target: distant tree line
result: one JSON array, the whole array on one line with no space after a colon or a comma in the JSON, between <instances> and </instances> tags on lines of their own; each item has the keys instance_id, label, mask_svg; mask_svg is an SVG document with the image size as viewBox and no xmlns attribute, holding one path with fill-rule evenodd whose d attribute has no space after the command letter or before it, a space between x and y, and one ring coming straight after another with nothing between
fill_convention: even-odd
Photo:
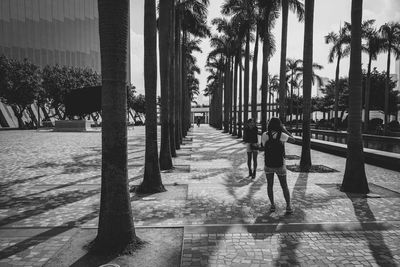
<instances>
[{"instance_id":1,"label":"distant tree line","mask_svg":"<svg viewBox=\"0 0 400 267\"><path fill-rule=\"evenodd\" d=\"M22 119L24 111L28 109L35 101L41 109L48 110L53 109L55 114L49 114L45 111L46 117L42 119L49 120L51 116L60 120L64 120L71 117L65 111L65 100L68 93L75 89L86 87L101 85L101 75L89 68L83 68L57 65L41 68L27 60L20 61L8 58L1 54L0 59L0 101L11 106L18 121L19 128L24 128L24 123ZM144 114L144 105L143 96L135 96L135 87L131 85L127 86L128 94L128 106L140 113ZM92 114L95 121L99 118L99 114ZM85 116L90 114L81 114Z\"/></svg>"}]
</instances>

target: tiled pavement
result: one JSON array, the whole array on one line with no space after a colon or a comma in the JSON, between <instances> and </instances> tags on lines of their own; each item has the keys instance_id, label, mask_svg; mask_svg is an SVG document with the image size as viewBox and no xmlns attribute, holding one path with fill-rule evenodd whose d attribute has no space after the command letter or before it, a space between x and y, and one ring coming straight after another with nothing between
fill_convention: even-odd
<instances>
[{"instance_id":1,"label":"tiled pavement","mask_svg":"<svg viewBox=\"0 0 400 267\"><path fill-rule=\"evenodd\" d=\"M369 198L341 193L337 188L343 176L345 159L312 150L313 164L321 164L338 171L330 173L297 173L288 171L288 182L295 212L289 216L284 215L284 201L278 182L275 182L277 211L269 214L265 177L262 173L263 161L260 153L258 173L254 181L248 180L244 145L237 139L203 125L193 129L174 161L175 171L162 173L163 181L169 191L146 198L132 196L132 206L136 227L185 227L182 266L289 266L293 265L312 266L375 266L400 266L400 173L368 165L366 169L372 193ZM79 227L93 228L97 226L100 182L100 133L59 133L43 131L2 131L0 138L0 266L41 266L61 248ZM131 185L139 184L142 178L144 157L144 127L137 127L129 130L129 177ZM288 165L298 164L301 148L287 143Z\"/></svg>"}]
</instances>

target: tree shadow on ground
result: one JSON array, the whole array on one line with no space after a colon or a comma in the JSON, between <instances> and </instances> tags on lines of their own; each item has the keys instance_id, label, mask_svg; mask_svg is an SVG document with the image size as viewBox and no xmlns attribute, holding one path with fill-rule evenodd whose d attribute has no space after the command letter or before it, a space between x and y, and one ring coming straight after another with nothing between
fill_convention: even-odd
<instances>
[{"instance_id":1,"label":"tree shadow on ground","mask_svg":"<svg viewBox=\"0 0 400 267\"><path fill-rule=\"evenodd\" d=\"M32 247L61 234L70 230L73 229L74 226L83 224L97 217L99 208L96 204L92 208L93 211L85 215L80 217L76 220L66 222L67 227L54 227L37 235L33 236L15 244L0 251L0 260L4 259L24 251Z\"/></svg>"},{"instance_id":2,"label":"tree shadow on ground","mask_svg":"<svg viewBox=\"0 0 400 267\"><path fill-rule=\"evenodd\" d=\"M21 198L13 199L1 203L1 206L5 208L12 209L18 207L20 208L28 206L29 209L14 215L4 218L0 220L0 227L10 224L35 216L39 215L51 210L82 200L100 193L100 189L94 189L83 192L76 190L67 192L63 192L58 194L54 196L40 196L28 198Z\"/></svg>"},{"instance_id":3,"label":"tree shadow on ground","mask_svg":"<svg viewBox=\"0 0 400 267\"><path fill-rule=\"evenodd\" d=\"M295 252L300 242L298 235L292 236L294 235L281 234L280 245L279 244L278 256L274 263L275 266L279 266L283 264L296 265L300 265L297 259L297 256ZM269 213L256 217L255 224L261 224L267 221L272 224L268 224L268 232L272 232L265 234L259 234L257 229L254 233L249 227L249 231L252 235L254 239L261 239L263 240L272 236L276 233L277 229L279 223L288 224L287 220L291 215L286 215L274 217ZM295 203L299 200L305 198L306 193L306 187L308 179L308 173L300 173L295 183L291 196L291 201L293 206L297 206ZM294 211L299 218L304 218L304 211L300 207L296 207Z\"/></svg>"},{"instance_id":4,"label":"tree shadow on ground","mask_svg":"<svg viewBox=\"0 0 400 267\"><path fill-rule=\"evenodd\" d=\"M367 242L368 242L368 246L376 262L380 266L398 266L394 259L390 249L388 248L380 231L374 231L372 234L369 230L371 229L366 229L363 223L366 217L368 221L377 221L369 205L367 197L355 198L353 194L348 193L346 194L351 201L354 209L355 214L358 220L361 224L364 231L364 236Z\"/></svg>"}]
</instances>

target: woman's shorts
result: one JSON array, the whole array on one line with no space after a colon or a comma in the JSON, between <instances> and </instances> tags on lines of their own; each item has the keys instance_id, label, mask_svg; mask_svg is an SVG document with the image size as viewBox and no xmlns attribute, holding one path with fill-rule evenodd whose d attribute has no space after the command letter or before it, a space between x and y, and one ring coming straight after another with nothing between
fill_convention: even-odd
<instances>
[{"instance_id":1,"label":"woman's shorts","mask_svg":"<svg viewBox=\"0 0 400 267\"><path fill-rule=\"evenodd\" d=\"M254 149L251 147L251 143L246 143L246 152L250 153L253 152L257 152L258 154L258 149ZM256 143L255 143L253 144L258 144Z\"/></svg>"},{"instance_id":2,"label":"woman's shorts","mask_svg":"<svg viewBox=\"0 0 400 267\"><path fill-rule=\"evenodd\" d=\"M264 170L266 174L271 174L272 172L272 174L276 173L278 175L285 175L287 174L285 160L282 167L275 168L271 167L264 166Z\"/></svg>"}]
</instances>

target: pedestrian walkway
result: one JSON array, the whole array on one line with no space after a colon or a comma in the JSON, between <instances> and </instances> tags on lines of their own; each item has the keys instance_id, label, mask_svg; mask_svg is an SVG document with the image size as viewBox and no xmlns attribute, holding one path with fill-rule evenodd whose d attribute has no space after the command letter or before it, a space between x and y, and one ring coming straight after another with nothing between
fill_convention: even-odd
<instances>
[{"instance_id":1,"label":"pedestrian walkway","mask_svg":"<svg viewBox=\"0 0 400 267\"><path fill-rule=\"evenodd\" d=\"M288 183L293 202L294 214L285 216L285 203L278 181L275 181L276 212L270 213L265 176L262 172L264 156L260 153L256 180L248 178L245 147L241 140L201 124L190 132L174 160L175 170L162 173L163 182L168 191L146 197L133 196L132 207L136 228L183 228L183 245L181 259L181 266L352 266L400 266L400 173L369 165L365 165L372 194L368 196L341 193L337 188L342 180L346 159L312 150L313 165L321 165L325 173L300 173L291 171L300 159L301 147L287 143ZM79 229L96 229L100 193L101 133L59 133L39 131L8 131L0 133L0 247L0 266L42 266L58 252ZM138 185L142 180L144 157L144 126L129 130L128 150L129 160L129 179L132 186Z\"/></svg>"}]
</instances>

